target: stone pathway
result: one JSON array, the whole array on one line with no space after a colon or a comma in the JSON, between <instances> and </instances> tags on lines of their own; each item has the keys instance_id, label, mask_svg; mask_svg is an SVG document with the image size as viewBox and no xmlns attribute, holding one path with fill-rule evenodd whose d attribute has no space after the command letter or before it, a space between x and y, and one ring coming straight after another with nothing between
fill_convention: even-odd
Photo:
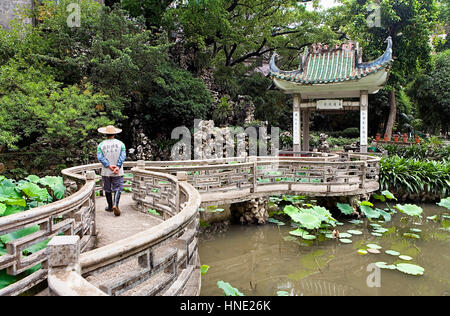
<instances>
[{"instance_id":1,"label":"stone pathway","mask_svg":"<svg viewBox=\"0 0 450 316\"><path fill-rule=\"evenodd\" d=\"M128 237L157 225L163 221L149 215L138 211L133 208L132 194L125 193L121 195L120 205L121 215L117 217L111 212L104 211L107 204L105 196L96 198L96 219L97 231L98 233L95 248L101 247L111 243Z\"/></svg>"}]
</instances>

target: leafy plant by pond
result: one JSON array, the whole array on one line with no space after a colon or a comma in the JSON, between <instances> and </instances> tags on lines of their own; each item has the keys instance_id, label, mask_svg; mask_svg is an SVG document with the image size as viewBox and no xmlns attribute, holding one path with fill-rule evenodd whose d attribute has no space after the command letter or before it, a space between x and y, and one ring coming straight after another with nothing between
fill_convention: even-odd
<instances>
[{"instance_id":1,"label":"leafy plant by pond","mask_svg":"<svg viewBox=\"0 0 450 316\"><path fill-rule=\"evenodd\" d=\"M31 175L23 180L17 181L0 176L0 216L7 216L28 210L32 208L47 204L65 197L65 187L61 177L48 176L41 178L35 175ZM0 257L7 253L6 248L6 244L40 230L39 224L0 236ZM0 289L16 282L31 273L40 268L40 264L35 267L16 276L11 276L6 274L6 270L0 270ZM29 256L45 248L49 240L48 239L27 248L22 251L22 256Z\"/></svg>"},{"instance_id":2,"label":"leafy plant by pond","mask_svg":"<svg viewBox=\"0 0 450 316\"><path fill-rule=\"evenodd\" d=\"M450 190L450 160L439 161L427 160L421 160L413 158L403 158L396 156L382 158L380 165L380 186L381 190L389 190L393 192L398 196L422 197L429 194L431 198L447 196Z\"/></svg>"},{"instance_id":3,"label":"leafy plant by pond","mask_svg":"<svg viewBox=\"0 0 450 316\"><path fill-rule=\"evenodd\" d=\"M217 282L217 286L223 290L226 297L227 296L246 296L242 293L236 288L235 288L229 284L231 283L229 283L221 280Z\"/></svg>"}]
</instances>

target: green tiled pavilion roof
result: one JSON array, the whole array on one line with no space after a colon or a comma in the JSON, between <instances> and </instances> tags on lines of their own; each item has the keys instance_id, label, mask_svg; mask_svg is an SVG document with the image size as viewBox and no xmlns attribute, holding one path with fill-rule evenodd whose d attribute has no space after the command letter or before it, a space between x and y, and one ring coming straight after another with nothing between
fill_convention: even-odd
<instances>
[{"instance_id":1,"label":"green tiled pavilion roof","mask_svg":"<svg viewBox=\"0 0 450 316\"><path fill-rule=\"evenodd\" d=\"M333 49L323 48L314 44L312 48L312 52L307 51L301 60L303 60L299 70L291 71L283 71L278 69L275 65L275 54L272 58L270 65L270 74L272 77L301 84L321 84L341 82L351 80L357 80L386 67L392 62L392 41L388 38L388 46L385 53L375 61L367 63L358 63L357 50L352 42L344 44Z\"/></svg>"}]
</instances>

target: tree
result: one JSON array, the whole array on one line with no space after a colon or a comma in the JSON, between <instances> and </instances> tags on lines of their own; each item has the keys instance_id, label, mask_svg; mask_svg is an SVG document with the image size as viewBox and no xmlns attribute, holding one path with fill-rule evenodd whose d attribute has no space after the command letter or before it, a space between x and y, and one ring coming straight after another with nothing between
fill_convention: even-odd
<instances>
[{"instance_id":1,"label":"tree","mask_svg":"<svg viewBox=\"0 0 450 316\"><path fill-rule=\"evenodd\" d=\"M438 133L439 131L448 132L448 123L450 120L450 50L445 51L437 54L433 59L432 67L430 71L424 71L415 79L408 92L415 101L418 113L423 122L423 124L430 133Z\"/></svg>"},{"instance_id":2,"label":"tree","mask_svg":"<svg viewBox=\"0 0 450 316\"><path fill-rule=\"evenodd\" d=\"M246 0L199 0L197 1L189 1L185 4L168 10L165 18L166 24L172 27L172 31L181 33L187 45L198 51L207 51L214 65L234 66L249 60L254 57L258 57L275 50L292 50L296 55L299 49L313 42L332 38L332 33L328 27L323 25L320 13L307 11L304 5L297 1L289 0L264 0L260 1Z\"/></svg>"},{"instance_id":3,"label":"tree","mask_svg":"<svg viewBox=\"0 0 450 316\"><path fill-rule=\"evenodd\" d=\"M394 60L386 86L389 92L388 100L390 107L390 111L386 126L386 135L391 136L397 110L395 92L399 87L404 86L416 76L422 69L426 68L430 61L431 47L429 43L436 21L437 8L435 0L383 0L378 3L370 0L342 0L343 5L338 12L344 17L332 21L341 23L339 30L350 38L359 41L367 58L372 59L381 55L385 46L384 40L390 35L393 42L393 56ZM367 23L374 14L379 14L379 23Z\"/></svg>"}]
</instances>

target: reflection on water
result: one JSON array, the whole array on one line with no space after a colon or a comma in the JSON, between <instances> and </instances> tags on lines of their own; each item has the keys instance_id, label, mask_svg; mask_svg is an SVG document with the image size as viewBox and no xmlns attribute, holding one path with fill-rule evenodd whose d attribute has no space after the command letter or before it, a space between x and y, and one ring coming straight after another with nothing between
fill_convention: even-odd
<instances>
[{"instance_id":1,"label":"reflection on water","mask_svg":"<svg viewBox=\"0 0 450 316\"><path fill-rule=\"evenodd\" d=\"M201 295L223 295L223 291L216 286L219 279L228 282L246 295L277 295L277 291L285 291L292 295L318 295L333 296L356 295L450 295L450 231L442 229L447 223L426 220L426 216L441 214L446 210L432 205L420 205L424 208L423 220L407 219L401 214L395 214L392 222L380 224L389 230L381 237L371 236L372 226L347 224L338 227L341 232L357 227L364 234L352 236L352 244L343 244L336 240L313 241L303 242L298 239L292 241L287 238L290 227L281 226L279 230L275 224L259 226L245 226L235 225L227 232L200 241L199 252L202 264L210 265L210 269L202 278L202 286ZM408 275L396 270L380 270L380 287L369 287L367 280L373 272L369 265L378 261L394 264L403 262L396 257L383 252L389 248L414 258L409 262L426 268L423 276ZM356 251L368 243L376 243L383 247L380 254L359 255ZM402 233L409 232L411 228L420 229L420 239L405 238Z\"/></svg>"}]
</instances>

